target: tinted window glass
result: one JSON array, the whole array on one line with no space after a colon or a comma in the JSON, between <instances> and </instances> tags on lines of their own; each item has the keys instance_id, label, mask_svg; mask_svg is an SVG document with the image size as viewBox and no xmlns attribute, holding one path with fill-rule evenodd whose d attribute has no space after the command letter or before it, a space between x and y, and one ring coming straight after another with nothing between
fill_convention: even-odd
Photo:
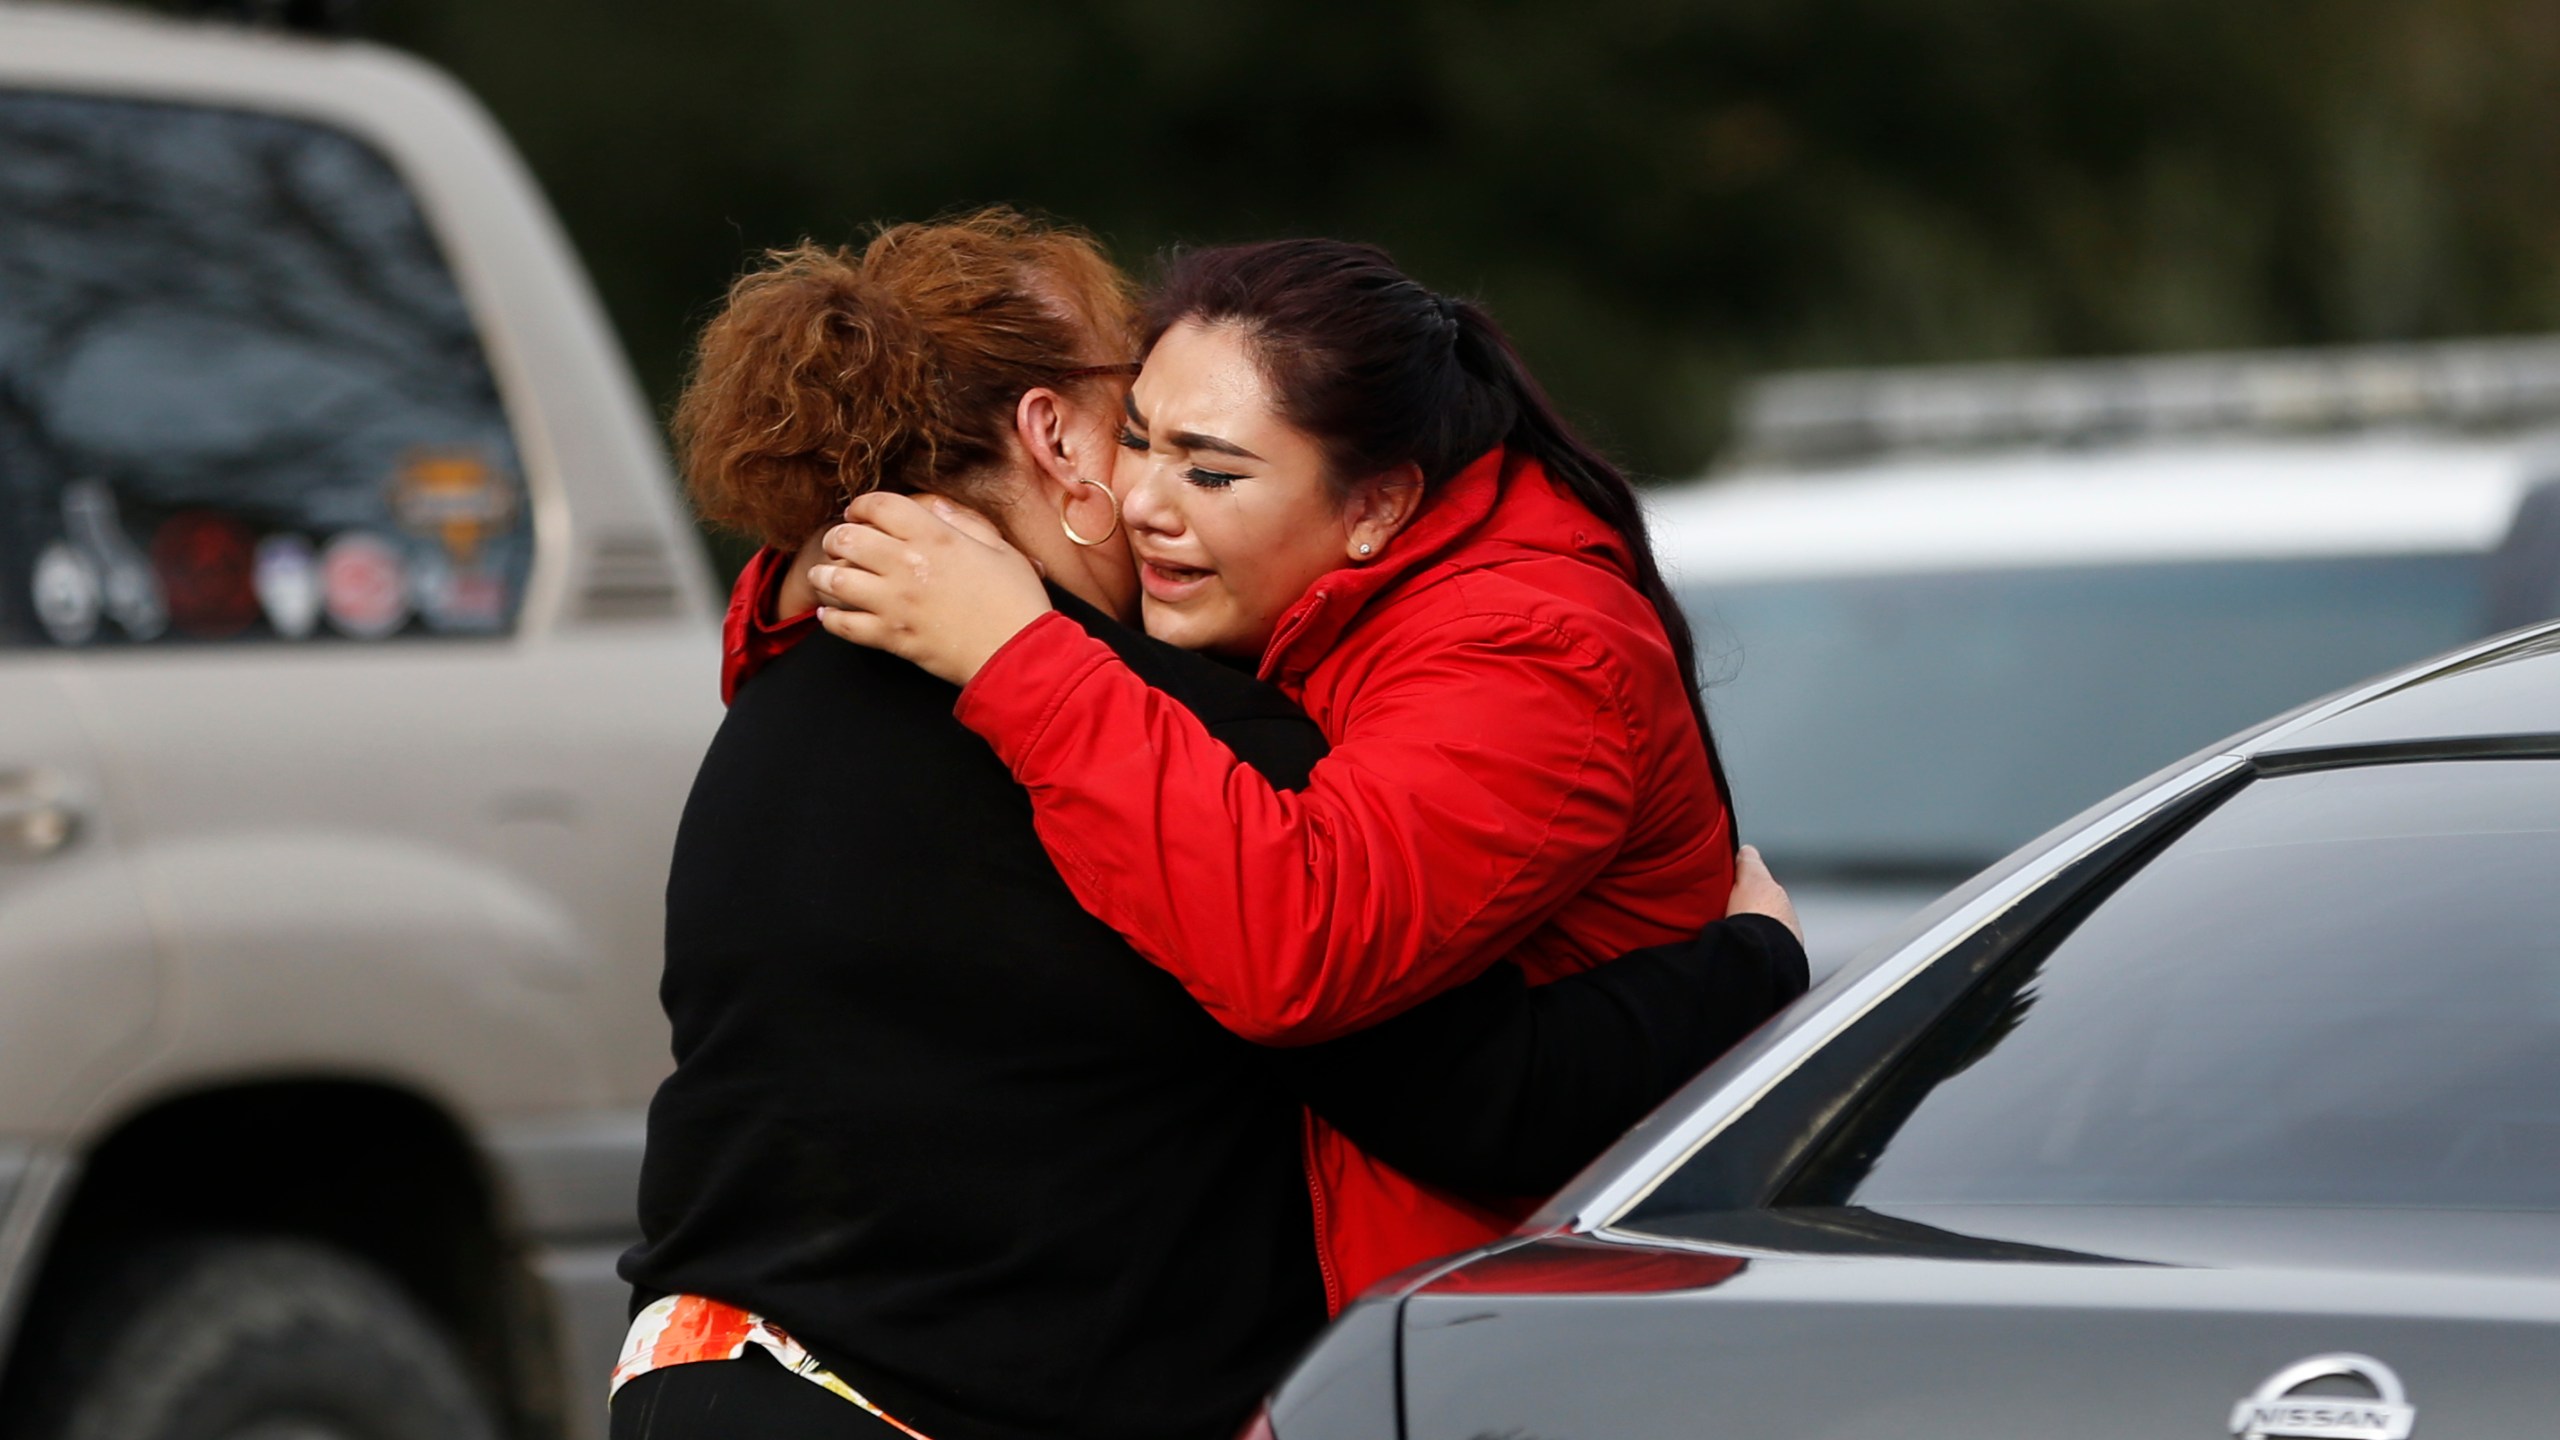
<instances>
[{"instance_id":1,"label":"tinted window glass","mask_svg":"<svg viewBox=\"0 0 2560 1440\"><path fill-rule=\"evenodd\" d=\"M2560 762L2507 760L2376 767L2260 780L2206 816L2044 951L2023 955L1942 1023L1791 1191L1787 1202L1877 1208L1945 1203L2214 1204L2560 1209L2560 828Z\"/></svg>"},{"instance_id":2,"label":"tinted window glass","mask_svg":"<svg viewBox=\"0 0 2560 1440\"><path fill-rule=\"evenodd\" d=\"M381 156L346 135L293 120L191 107L0 91L0 643L86 645L500 632L511 628L531 556L531 532L516 453L465 305L414 201Z\"/></svg>"},{"instance_id":3,"label":"tinted window glass","mask_svg":"<svg viewBox=\"0 0 2560 1440\"><path fill-rule=\"evenodd\" d=\"M1709 699L1748 834L1790 878L1867 874L1966 875L2117 788L2255 721L2479 634L2486 598L2481 556L2409 555L1845 577L1707 587L1688 597L1708 646L1707 673L1731 673Z\"/></svg>"}]
</instances>

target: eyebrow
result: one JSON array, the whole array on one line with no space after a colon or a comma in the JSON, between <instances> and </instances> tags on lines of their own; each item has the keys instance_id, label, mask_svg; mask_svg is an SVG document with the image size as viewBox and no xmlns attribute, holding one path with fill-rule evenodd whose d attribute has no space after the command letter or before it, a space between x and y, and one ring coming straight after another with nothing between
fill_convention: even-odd
<instances>
[{"instance_id":1,"label":"eyebrow","mask_svg":"<svg viewBox=\"0 0 2560 1440\"><path fill-rule=\"evenodd\" d=\"M1187 450L1202 450L1262 462L1265 458L1244 447L1218 437L1187 431L1174 431L1164 438L1175 448ZM1124 396L1124 411L1131 424L1141 432L1148 427L1132 396Z\"/></svg>"}]
</instances>

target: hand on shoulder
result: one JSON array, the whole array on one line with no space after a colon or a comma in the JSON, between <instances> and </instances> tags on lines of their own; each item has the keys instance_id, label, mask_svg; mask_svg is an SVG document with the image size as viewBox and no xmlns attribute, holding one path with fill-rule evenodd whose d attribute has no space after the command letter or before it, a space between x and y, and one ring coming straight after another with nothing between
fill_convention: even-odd
<instances>
[{"instance_id":1,"label":"hand on shoulder","mask_svg":"<svg viewBox=\"0 0 2560 1440\"><path fill-rule=\"evenodd\" d=\"M856 497L847 509L847 523L827 531L822 542L829 561L807 571L825 629L842 639L899 656L952 683L965 685L1005 643L1052 608L1036 568L988 522L947 501L874 492Z\"/></svg>"}]
</instances>

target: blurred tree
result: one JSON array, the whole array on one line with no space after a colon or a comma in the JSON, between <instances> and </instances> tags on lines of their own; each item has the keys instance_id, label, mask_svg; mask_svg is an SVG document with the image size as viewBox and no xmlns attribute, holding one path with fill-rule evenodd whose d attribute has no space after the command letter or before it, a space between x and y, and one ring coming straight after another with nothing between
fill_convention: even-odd
<instances>
[{"instance_id":1,"label":"blurred tree","mask_svg":"<svg viewBox=\"0 0 2560 1440\"><path fill-rule=\"evenodd\" d=\"M1732 382L1766 367L2337 341L2560 327L2560 193L2546 182L2560 146L2560 4L2532 0L1730 0L1714 5L1663 0L1225 0L942 0L927 6L876 0L369 0L369 30L456 71L506 123L561 207L652 390L671 392L689 331L759 248L1000 199L1085 222L1136 263L1166 244L1312 231L1379 240L1430 283L1488 298L1563 400L1642 471L1694 473L1718 443Z\"/></svg>"}]
</instances>

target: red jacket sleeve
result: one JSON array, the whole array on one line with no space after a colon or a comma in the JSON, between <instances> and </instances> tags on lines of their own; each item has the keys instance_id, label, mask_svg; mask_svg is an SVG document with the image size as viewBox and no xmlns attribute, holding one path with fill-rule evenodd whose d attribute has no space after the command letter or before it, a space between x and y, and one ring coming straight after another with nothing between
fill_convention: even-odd
<instances>
[{"instance_id":1,"label":"red jacket sleeve","mask_svg":"<svg viewBox=\"0 0 2560 1440\"><path fill-rule=\"evenodd\" d=\"M818 628L814 611L776 621L765 619L792 554L768 547L759 550L738 574L724 619L721 694L724 705L733 701L738 688L764 666Z\"/></svg>"},{"instance_id":2,"label":"red jacket sleeve","mask_svg":"<svg viewBox=\"0 0 2560 1440\"><path fill-rule=\"evenodd\" d=\"M989 740L1030 795L1044 844L1083 905L1173 975L1231 1031L1263 1043L1310 1043L1358 1029L1476 975L1578 892L1617 853L1633 812L1633 766L1615 662L1539 621L1501 614L1434 625L1425 638L1370 647L1358 692L1333 718L1333 749L1300 792L1279 792L1064 615L1050 615L1016 635L963 690L958 718Z\"/></svg>"}]
</instances>

